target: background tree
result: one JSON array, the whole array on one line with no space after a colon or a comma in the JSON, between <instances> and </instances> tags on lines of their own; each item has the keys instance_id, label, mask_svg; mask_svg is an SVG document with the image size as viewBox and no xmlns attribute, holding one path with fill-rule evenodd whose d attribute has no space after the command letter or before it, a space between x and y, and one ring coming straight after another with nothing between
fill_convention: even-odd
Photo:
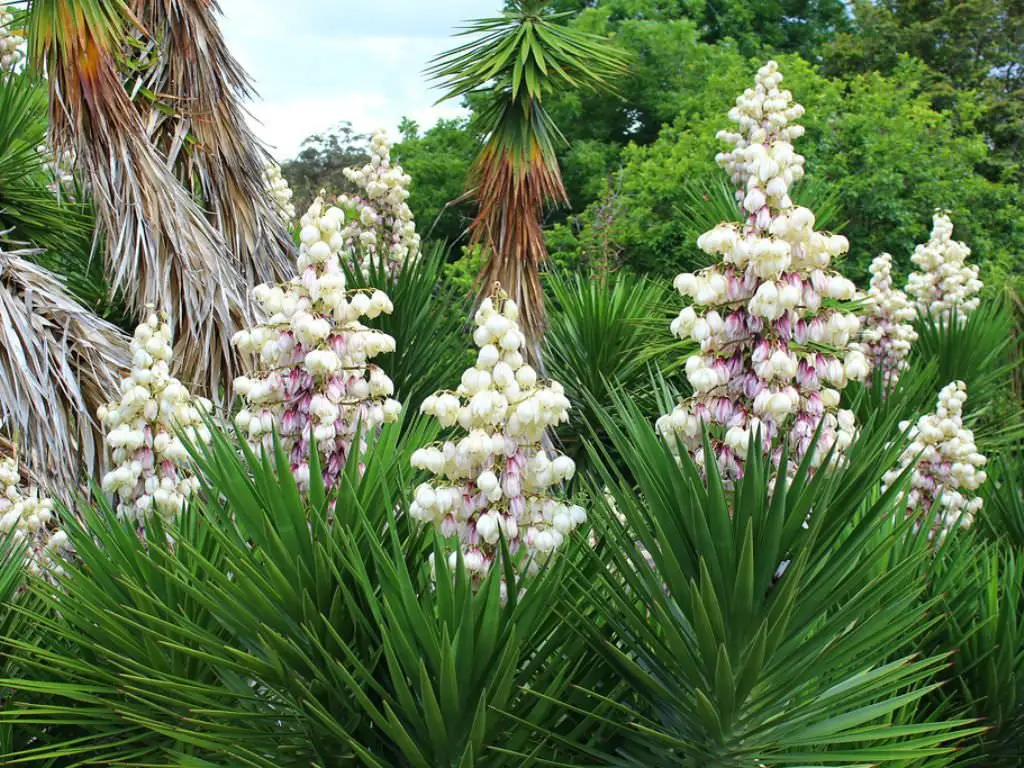
<instances>
[{"instance_id":1,"label":"background tree","mask_svg":"<svg viewBox=\"0 0 1024 768\"><path fill-rule=\"evenodd\" d=\"M323 188L332 195L355 191L353 185L344 175L345 168L364 166L369 157L366 146L369 139L367 135L356 133L349 121L340 121L325 132L307 137L302 143L297 157L282 163L282 172L294 194L293 201L298 212L304 212Z\"/></svg>"}]
</instances>

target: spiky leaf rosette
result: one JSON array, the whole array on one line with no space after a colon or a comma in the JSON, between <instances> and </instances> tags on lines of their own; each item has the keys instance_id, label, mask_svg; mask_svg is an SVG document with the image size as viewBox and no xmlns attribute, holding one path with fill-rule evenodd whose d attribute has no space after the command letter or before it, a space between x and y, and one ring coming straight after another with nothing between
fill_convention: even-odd
<instances>
[{"instance_id":1,"label":"spiky leaf rosette","mask_svg":"<svg viewBox=\"0 0 1024 768\"><path fill-rule=\"evenodd\" d=\"M396 271L406 262L417 258L420 247L420 237L416 230L412 212L407 203L411 178L398 164L392 164L390 156L391 145L384 131L376 131L371 139L369 162L360 168L346 168L342 171L357 189L353 196L342 195L338 203L350 213L350 219L343 230L346 252L355 267L367 274L373 263L385 263L391 271Z\"/></svg>"},{"instance_id":2,"label":"spiky leaf rosette","mask_svg":"<svg viewBox=\"0 0 1024 768\"><path fill-rule=\"evenodd\" d=\"M217 22L218 4L209 0L132 0L130 5L141 25L131 30L137 40L125 50L137 59L133 66L123 67L125 84L147 127L149 137L166 158L182 185L197 197L212 226L219 232L246 286L283 280L290 275L292 242L280 218L275 201L265 193L263 174L269 155L248 125L244 103L254 92L247 73L229 50Z\"/></svg>"},{"instance_id":3,"label":"spiky leaf rosette","mask_svg":"<svg viewBox=\"0 0 1024 768\"><path fill-rule=\"evenodd\" d=\"M381 290L348 292L340 258L343 242L344 211L336 207L326 207L322 195L315 200L301 220L298 275L283 286L258 285L253 294L267 316L266 322L236 334L235 341L240 351L255 356L257 373L235 380L235 387L245 404L234 420L253 445L272 449L275 429L284 443L297 481L304 490L309 487L309 454L314 445L318 450L326 487L333 487L351 454L358 431L364 433L397 418L401 405L390 397L395 387L387 375L369 360L379 354L394 351L394 338L365 326L358 319L392 312L391 300Z\"/></svg>"},{"instance_id":4,"label":"spiky leaf rosette","mask_svg":"<svg viewBox=\"0 0 1024 768\"><path fill-rule=\"evenodd\" d=\"M712 457L705 457L702 424L708 427L711 448L726 483L742 477L744 456L753 433L760 432L762 443L778 463L787 442L792 469L798 466L821 428L810 465L817 468L831 449L836 460L854 437L853 412L839 409L839 392L849 380L866 377L869 368L863 354L851 345L860 321L842 303L855 297L854 283L828 269L831 260L848 250L846 237L814 231L814 213L792 203L789 187L803 176L803 157L795 153L791 142L804 132L795 122L804 112L788 90L780 90L782 75L773 61L758 70L754 87L741 95L728 115L740 130L718 134L735 148L716 157L738 188L736 195L746 218L742 224L723 223L698 238L698 246L708 254L721 256L723 262L696 273L681 273L673 284L692 301L670 325L674 335L700 343L700 352L687 359L686 372L695 394L658 420L658 428L675 451L680 441L701 466Z\"/></svg>"},{"instance_id":5,"label":"spiky leaf rosette","mask_svg":"<svg viewBox=\"0 0 1024 768\"><path fill-rule=\"evenodd\" d=\"M929 241L917 246L911 260L919 269L908 276L907 293L914 297L918 312L935 320L948 322L955 311L958 322L963 323L971 312L979 306L978 294L984 284L978 279L979 267L965 263L971 251L966 244L952 239L953 225L949 216L941 212L936 212L933 217L933 227Z\"/></svg>"},{"instance_id":6,"label":"spiky leaf rosette","mask_svg":"<svg viewBox=\"0 0 1024 768\"><path fill-rule=\"evenodd\" d=\"M25 565L29 571L53 577L63 572L60 561L69 555L72 549L68 536L59 526L53 501L40 492L38 487L25 483L16 456L5 456L0 459L0 535L13 538L15 546L25 547Z\"/></svg>"},{"instance_id":7,"label":"spiky leaf rosette","mask_svg":"<svg viewBox=\"0 0 1024 768\"><path fill-rule=\"evenodd\" d=\"M445 537L456 536L465 566L479 582L499 557L502 537L520 568L531 574L554 554L569 533L587 518L584 509L556 497L552 488L572 477L576 464L564 454L551 457L542 445L545 431L567 421L570 404L559 382L540 383L534 369L525 363L522 352L526 339L518 323L518 307L499 292L483 301L475 316L474 340L479 349L476 365L464 371L459 389L430 396L423 402L422 411L436 417L443 427L461 426L466 436L418 450L412 457L412 466L429 471L436 479L418 486L409 512L413 518L436 525ZM452 551L447 564L457 568L459 553Z\"/></svg>"},{"instance_id":8,"label":"spiky leaf rosette","mask_svg":"<svg viewBox=\"0 0 1024 768\"><path fill-rule=\"evenodd\" d=\"M963 406L967 398L966 387L961 380L946 385L939 394L936 411L921 417L911 428L911 422L901 422L900 429L909 431L910 443L901 456L899 465L885 475L883 487L895 483L906 468L915 464L906 501L906 516L926 520L936 502L941 506L934 518L931 534L941 537L958 525L964 527L971 525L982 504L982 498L973 494L988 478L983 468L988 459L977 451L972 431L963 426Z\"/></svg>"},{"instance_id":9,"label":"spiky leaf rosette","mask_svg":"<svg viewBox=\"0 0 1024 768\"><path fill-rule=\"evenodd\" d=\"M129 340L119 329L94 315L71 298L61 280L45 269L20 257L31 252L5 252L0 248L0 326L5 329L0 349L0 413L6 433L18 436L22 451L21 462L38 477L45 477L68 501L74 494L83 473L94 474L102 459L102 429L93 417L98 407L118 391L120 377L129 366Z\"/></svg>"},{"instance_id":10,"label":"spiky leaf rosette","mask_svg":"<svg viewBox=\"0 0 1024 768\"><path fill-rule=\"evenodd\" d=\"M279 216L286 227L291 227L296 215L295 207L292 201L293 193L287 181L282 175L280 165L274 161L270 160L265 164L263 175L265 186L276 207Z\"/></svg>"},{"instance_id":11,"label":"spiky leaf rosette","mask_svg":"<svg viewBox=\"0 0 1024 768\"><path fill-rule=\"evenodd\" d=\"M872 369L878 371L884 393L891 391L902 372L906 369L911 346L918 336L912 324L916 314L905 293L892 284L892 258L890 254L884 253L874 259L870 266L871 279L867 297L868 305L861 334L859 347L867 358Z\"/></svg>"},{"instance_id":12,"label":"spiky leaf rosette","mask_svg":"<svg viewBox=\"0 0 1024 768\"><path fill-rule=\"evenodd\" d=\"M154 313L137 327L131 344L132 370L122 383L120 400L100 408L99 415L107 429L106 442L110 449L113 468L103 478L103 491L116 496L118 516L143 524L154 511L166 520L173 520L199 485L189 466L189 456L181 436L194 443L210 441L210 432L202 419L211 409L211 401L200 397L194 398L183 384L171 375L170 363L173 355L171 327Z\"/></svg>"},{"instance_id":13,"label":"spiky leaf rosette","mask_svg":"<svg viewBox=\"0 0 1024 768\"><path fill-rule=\"evenodd\" d=\"M6 7L0 7L0 77L13 73L24 58L24 36L14 28L14 16Z\"/></svg>"},{"instance_id":14,"label":"spiky leaf rosette","mask_svg":"<svg viewBox=\"0 0 1024 768\"><path fill-rule=\"evenodd\" d=\"M168 315L177 344L175 368L183 378L216 398L238 366L229 342L233 332L247 321L248 308L240 274L222 235L211 225L203 208L177 179L166 155L152 143L148 127L123 83L121 67L126 31L138 25L125 0L115 0L85 7L71 0L34 0L29 17L29 54L32 64L45 72L50 91L50 135L56 152L73 151L84 183L92 193L98 223L107 240L103 251L112 290L121 290L130 310L141 316L152 307Z\"/></svg>"}]
</instances>

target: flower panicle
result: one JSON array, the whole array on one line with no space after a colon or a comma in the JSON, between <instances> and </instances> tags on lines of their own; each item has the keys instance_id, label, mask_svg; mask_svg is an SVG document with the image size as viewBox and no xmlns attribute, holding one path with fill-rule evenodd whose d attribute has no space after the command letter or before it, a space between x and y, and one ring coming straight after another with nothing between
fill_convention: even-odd
<instances>
[{"instance_id":1,"label":"flower panicle","mask_svg":"<svg viewBox=\"0 0 1024 768\"><path fill-rule=\"evenodd\" d=\"M374 259L382 262L392 273L400 270L403 265L416 259L420 250L420 236L416 230L413 214L407 202L411 178L399 164L391 162L391 144L383 130L377 130L371 139L369 162L360 168L346 168L342 171L356 189L353 195L341 195L338 204L348 212L348 222L342 230L346 255L354 267L367 274Z\"/></svg>"},{"instance_id":2,"label":"flower panicle","mask_svg":"<svg viewBox=\"0 0 1024 768\"><path fill-rule=\"evenodd\" d=\"M456 392L439 392L423 401L422 411L435 417L443 427L460 427L466 435L415 451L411 464L432 474L433 480L417 486L409 513L413 518L436 526L444 536L456 536L464 564L476 580L483 578L500 555L500 537L504 537L511 554L529 575L556 553L568 534L586 520L585 510L556 496L552 489L573 477L576 466L569 456L548 453L542 445L545 431L567 421L570 404L561 385L557 381L543 382L523 357L525 337L519 325L517 304L499 294L484 300L475 315L474 341L478 349L475 365L465 370ZM454 567L459 556L454 550L449 554L448 565Z\"/></svg>"},{"instance_id":3,"label":"flower panicle","mask_svg":"<svg viewBox=\"0 0 1024 768\"><path fill-rule=\"evenodd\" d=\"M132 369L122 383L120 400L99 408L97 415L107 430L105 437L113 467L102 479L102 490L114 497L118 514L124 519L135 520L141 527L154 511L166 520L173 520L181 511L189 498L198 490L199 482L190 469L189 453L181 436L194 443L208 443L212 437L204 419L211 412L212 404L208 399L192 395L184 384L172 375L173 340L170 324L153 312L136 329L131 343Z\"/></svg>"},{"instance_id":4,"label":"flower panicle","mask_svg":"<svg viewBox=\"0 0 1024 768\"><path fill-rule=\"evenodd\" d=\"M896 466L883 477L883 490L893 484L908 467L913 466L909 491L906 498L906 516L919 519L928 514L935 504L940 504L929 535L941 539L957 526L969 527L984 503L975 493L988 477L984 469L988 459L977 450L972 431L963 425L963 407L968 395L963 381L954 381L944 387L939 393L935 412L923 416L913 425L908 421L900 423L900 430L908 430L909 443Z\"/></svg>"},{"instance_id":5,"label":"flower panicle","mask_svg":"<svg viewBox=\"0 0 1024 768\"><path fill-rule=\"evenodd\" d=\"M736 198L745 218L742 223L721 223L697 239L698 247L722 261L700 272L679 274L673 285L689 301L669 327L674 336L697 343L699 350L686 361L686 373L694 395L657 420L657 428L676 451L677 437L700 465L714 459L728 484L741 477L749 442L756 432L777 465L784 449L777 437L785 437L790 447L790 470L794 470L814 444L811 466L818 467L834 445L836 461L855 436L853 412L839 408L840 392L850 380L864 379L868 373L868 359L854 344L860 318L843 307L857 296L854 284L828 267L850 247L844 236L814 231L814 212L793 203L788 190L804 175L804 160L792 147L804 130L796 121L804 112L788 90L781 90L782 75L773 61L758 70L754 88L744 91L728 115L739 129L718 134L733 147L716 158L737 187ZM704 457L703 428L707 428L714 457ZM820 425L821 437L813 442Z\"/></svg>"},{"instance_id":6,"label":"flower panicle","mask_svg":"<svg viewBox=\"0 0 1024 768\"><path fill-rule=\"evenodd\" d=\"M290 458L292 470L301 488L308 487L310 451L318 449L327 487L333 487L353 450L362 451L367 433L397 419L400 409L391 379L371 359L395 350L394 338L364 325L359 318L372 318L394 311L389 297L382 291L348 291L340 257L343 246L344 213L339 207L327 206L321 193L302 218L296 276L282 286L260 285L252 293L263 313L263 322L236 334L232 342L255 362L252 374L235 379L235 388L244 402L234 421L253 446L271 448L276 429ZM360 429L362 437L359 445L352 446Z\"/></svg>"}]
</instances>

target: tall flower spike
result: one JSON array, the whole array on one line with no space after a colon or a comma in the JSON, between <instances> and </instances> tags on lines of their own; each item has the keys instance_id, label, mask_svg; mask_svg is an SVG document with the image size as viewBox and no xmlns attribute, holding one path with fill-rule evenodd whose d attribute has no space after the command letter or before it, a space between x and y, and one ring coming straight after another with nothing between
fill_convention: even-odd
<instances>
[{"instance_id":1,"label":"tall flower spike","mask_svg":"<svg viewBox=\"0 0 1024 768\"><path fill-rule=\"evenodd\" d=\"M417 450L412 457L412 466L429 471L435 479L416 488L410 514L413 518L437 526L444 536L457 536L466 568L479 581L499 556L502 534L520 569L531 574L559 548L568 534L587 518L584 509L554 497L551 489L574 475L575 463L565 455L549 456L542 446L544 431L568 420L569 403L559 382L542 383L521 354L526 340L518 324L518 308L499 292L483 301L475 316L474 341L479 348L476 364L465 371L456 392L440 392L425 399L421 410L435 417L444 428L458 425L467 433L464 437ZM449 554L448 566L455 567L458 553Z\"/></svg>"},{"instance_id":2,"label":"tall flower spike","mask_svg":"<svg viewBox=\"0 0 1024 768\"><path fill-rule=\"evenodd\" d=\"M17 460L13 457L3 457L0 461L0 536L13 538L14 542L25 547L25 564L29 571L52 577L64 572L60 562L72 553L72 548L67 534L60 528L53 507L53 501L42 495L37 487L26 485Z\"/></svg>"},{"instance_id":3,"label":"tall flower spike","mask_svg":"<svg viewBox=\"0 0 1024 768\"><path fill-rule=\"evenodd\" d=\"M964 322L969 314L979 305L979 293L984 284L978 278L979 270L977 265L967 265L966 260L971 251L966 244L952 239L953 225L948 215L937 211L933 218L933 228L929 241L917 246L910 260L919 268L908 277L907 292L915 298L917 310L923 315L930 315L933 319L948 322L955 309L959 322Z\"/></svg>"},{"instance_id":4,"label":"tall flower spike","mask_svg":"<svg viewBox=\"0 0 1024 768\"><path fill-rule=\"evenodd\" d=\"M872 368L881 371L883 389L886 393L893 388L902 372L907 366L907 360L912 344L919 337L911 324L915 316L915 311L904 292L894 287L892 279L892 256L884 252L873 260L870 267L871 279L867 297L868 307L859 347L868 359Z\"/></svg>"},{"instance_id":5,"label":"tall flower spike","mask_svg":"<svg viewBox=\"0 0 1024 768\"><path fill-rule=\"evenodd\" d=\"M838 409L840 391L850 379L863 379L869 371L864 354L851 345L859 326L858 318L841 307L856 295L853 282L827 269L831 260L848 250L846 237L813 231L814 213L791 202L789 187L804 175L804 161L790 143L804 132L795 122L804 112L788 90L779 90L782 78L774 61L759 69L754 88L744 91L728 115L740 130L718 134L734 148L716 157L738 188L736 196L746 219L742 224L722 223L702 235L696 244L708 254L721 256L721 263L696 273L679 274L673 285L692 301L670 325L673 335L698 342L701 351L687 359L686 372L695 394L658 420L657 427L675 451L679 440L701 466L705 461L701 424L707 427L714 457L727 484L741 477L748 444L756 430L767 452L777 437L783 437L790 447L790 473L806 455L819 425L822 431L810 462L817 468L834 445L837 460L854 436L854 417L850 411ZM771 458L778 465L784 445L778 440Z\"/></svg>"},{"instance_id":6,"label":"tall flower spike","mask_svg":"<svg viewBox=\"0 0 1024 768\"><path fill-rule=\"evenodd\" d=\"M152 313L136 330L131 345L133 369L122 384L122 393L119 401L100 408L99 417L110 431L106 435L114 468L105 475L102 482L102 489L116 498L118 516L144 524L148 516L154 511L165 520L173 520L198 487L198 480L189 472L189 455L179 433L194 442L209 443L210 433L202 417L212 407L208 399L191 396L187 388L171 374L172 334L168 323Z\"/></svg>"},{"instance_id":7,"label":"tall flower spike","mask_svg":"<svg viewBox=\"0 0 1024 768\"><path fill-rule=\"evenodd\" d=\"M347 210L349 221L342 233L345 240L345 251L354 266L366 271L373 259L382 259L391 271L399 270L405 262L414 260L419 253L420 237L416 231L412 212L407 203L411 178L400 165L391 163L390 154L391 145L385 132L379 130L372 136L369 162L360 169L345 168L344 175L356 186L355 196L342 196L338 203Z\"/></svg>"},{"instance_id":8,"label":"tall flower spike","mask_svg":"<svg viewBox=\"0 0 1024 768\"><path fill-rule=\"evenodd\" d=\"M898 466L886 474L883 481L883 489L894 483L906 468L917 462L911 477L911 487L907 497L906 512L908 517L920 518L928 513L938 499L940 506L930 535L942 538L956 526L968 527L982 506L982 499L973 494L988 477L983 469L988 459L977 451L972 431L964 427L962 409L967 397L965 384L961 381L954 381L943 388L939 395L936 412L922 416L912 428L909 421L900 423L901 431L911 427L909 433L910 443L901 456Z\"/></svg>"},{"instance_id":9,"label":"tall flower spike","mask_svg":"<svg viewBox=\"0 0 1024 768\"><path fill-rule=\"evenodd\" d=\"M14 21L13 14L6 8L0 6L0 76L6 73L14 72L24 57L24 37L13 27Z\"/></svg>"},{"instance_id":10,"label":"tall flower spike","mask_svg":"<svg viewBox=\"0 0 1024 768\"><path fill-rule=\"evenodd\" d=\"M344 212L336 207L325 207L322 194L302 217L297 276L283 286L258 285L253 294L267 316L265 322L235 335L234 341L240 351L257 357L257 373L236 379L234 387L245 403L234 421L254 446L272 447L274 429L278 431L300 488L308 488L310 446L318 446L326 486L334 486L351 452L358 427L364 434L397 419L401 405L390 397L395 389L387 374L368 361L379 354L394 351L394 338L361 324L359 317L373 318L393 310L390 299L382 291L348 293L340 259L343 240Z\"/></svg>"},{"instance_id":11,"label":"tall flower spike","mask_svg":"<svg viewBox=\"0 0 1024 768\"><path fill-rule=\"evenodd\" d=\"M267 161L264 170L264 182L282 222L290 227L296 216L295 206L292 202L293 193L287 181L282 175L280 165L273 161Z\"/></svg>"}]
</instances>

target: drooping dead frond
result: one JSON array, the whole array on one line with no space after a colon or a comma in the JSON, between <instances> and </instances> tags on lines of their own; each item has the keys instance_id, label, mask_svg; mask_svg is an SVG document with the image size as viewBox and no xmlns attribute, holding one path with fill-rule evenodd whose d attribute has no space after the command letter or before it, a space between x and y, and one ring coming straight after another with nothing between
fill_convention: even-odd
<instances>
[{"instance_id":1,"label":"drooping dead frond","mask_svg":"<svg viewBox=\"0 0 1024 768\"><path fill-rule=\"evenodd\" d=\"M129 339L120 330L88 311L70 297L60 279L43 268L23 258L28 252L0 252L0 416L5 434L20 445L20 461L36 482L45 477L45 486L69 498L86 475L97 470L102 459L102 431L95 419L96 409L115 395L129 364Z\"/></svg>"},{"instance_id":2,"label":"drooping dead frond","mask_svg":"<svg viewBox=\"0 0 1024 768\"><path fill-rule=\"evenodd\" d=\"M238 366L229 340L248 316L244 285L224 240L150 140L147 128L122 83L118 57L128 28L138 23L122 0L34 0L30 13L29 40L31 63L46 70L51 94L51 131L55 150L73 150L84 178L93 195L99 223L106 236L107 270L112 288L122 290L131 310L140 315L148 307L165 312L172 322L177 343L175 368L192 387L217 398L222 382L230 383Z\"/></svg>"},{"instance_id":3,"label":"drooping dead frond","mask_svg":"<svg viewBox=\"0 0 1024 768\"><path fill-rule=\"evenodd\" d=\"M292 242L265 187L263 172L269 155L247 125L243 101L254 94L247 74L228 49L216 21L217 5L213 0L133 0L133 7L142 26L133 39L137 49L135 66L127 68L126 86L145 122L150 137L164 155L181 182L198 197L214 227L220 231L247 285L280 282L290 277Z\"/></svg>"}]
</instances>

